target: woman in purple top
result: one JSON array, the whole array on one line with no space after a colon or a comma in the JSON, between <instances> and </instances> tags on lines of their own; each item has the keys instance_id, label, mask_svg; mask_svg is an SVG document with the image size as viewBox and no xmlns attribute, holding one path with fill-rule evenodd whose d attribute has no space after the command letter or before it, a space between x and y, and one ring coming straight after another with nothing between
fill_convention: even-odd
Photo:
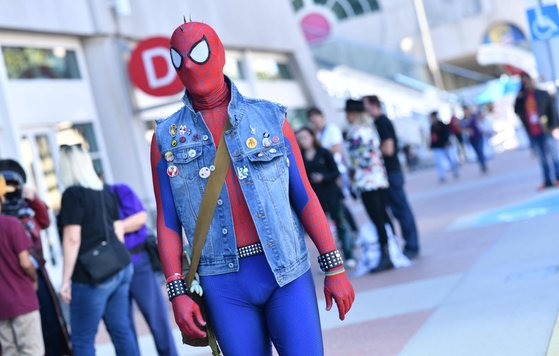
<instances>
[{"instance_id":1,"label":"woman in purple top","mask_svg":"<svg viewBox=\"0 0 559 356\"><path fill-rule=\"evenodd\" d=\"M130 288L130 301L135 300L151 330L156 346L159 355L177 355L177 352L169 322L166 304L162 296L161 289L151 265L146 247L149 231L146 226L147 214L139 198L127 184L116 184L110 187L112 192L118 199L120 210L120 216L122 220L125 234L125 245L129 251L134 265L134 273ZM135 331L133 315L130 316L131 328Z\"/></svg>"}]
</instances>

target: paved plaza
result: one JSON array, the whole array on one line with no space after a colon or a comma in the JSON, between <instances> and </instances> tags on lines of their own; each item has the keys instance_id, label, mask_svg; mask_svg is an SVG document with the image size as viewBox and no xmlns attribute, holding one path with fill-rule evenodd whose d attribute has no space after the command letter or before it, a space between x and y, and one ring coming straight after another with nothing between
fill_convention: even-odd
<instances>
[{"instance_id":1,"label":"paved plaza","mask_svg":"<svg viewBox=\"0 0 559 356\"><path fill-rule=\"evenodd\" d=\"M422 253L412 267L351 279L357 294L355 303L344 322L337 320L337 311L325 312L322 288L322 278L317 267L313 265L321 315L326 355L488 355L559 355L559 346L552 335L559 308L559 188L537 193L540 176L538 164L527 149L501 154L489 162L489 175L481 175L475 163L463 166L459 180L438 184L435 170L427 170L407 175L407 188L421 233ZM136 312L136 321L143 355L156 355L152 339L140 314ZM97 338L98 355L113 355L114 351L105 330L101 328ZM178 346L183 355L209 355L207 350ZM363 209L357 204L352 204L359 221L366 222ZM179 332L175 327L176 340L180 343ZM311 247L313 262L317 252Z\"/></svg>"}]
</instances>

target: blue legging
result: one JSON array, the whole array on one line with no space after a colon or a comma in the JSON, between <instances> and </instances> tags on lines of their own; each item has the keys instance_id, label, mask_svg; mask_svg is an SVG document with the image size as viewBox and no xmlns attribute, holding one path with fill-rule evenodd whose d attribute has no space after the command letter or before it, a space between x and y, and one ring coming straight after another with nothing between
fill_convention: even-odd
<instances>
[{"instance_id":1,"label":"blue legging","mask_svg":"<svg viewBox=\"0 0 559 356\"><path fill-rule=\"evenodd\" d=\"M308 356L323 355L323 347L316 295L310 270L300 277L282 288L278 286L264 255L258 255L240 260L240 270L236 273L202 277L201 282L204 289L204 299L207 307L209 320L216 334L220 346L226 356L249 355L254 356L272 355L271 341L281 356L288 355L301 355Z\"/></svg>"}]
</instances>

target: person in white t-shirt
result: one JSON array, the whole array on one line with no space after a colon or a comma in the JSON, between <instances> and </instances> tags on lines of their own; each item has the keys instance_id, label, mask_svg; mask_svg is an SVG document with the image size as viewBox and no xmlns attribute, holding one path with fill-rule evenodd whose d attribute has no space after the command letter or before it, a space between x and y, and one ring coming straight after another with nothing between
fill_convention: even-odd
<instances>
[{"instance_id":1,"label":"person in white t-shirt","mask_svg":"<svg viewBox=\"0 0 559 356\"><path fill-rule=\"evenodd\" d=\"M330 151L332 154L339 170L341 178L342 191L347 194L349 192L350 180L348 176L348 169L344 163L345 159L344 144L344 140L341 129L336 124L329 122L327 122L321 110L315 107L313 107L307 111L307 117L309 120L322 147ZM352 214L345 204L343 205L345 219L352 231L352 232L357 233L358 229ZM348 259L345 264L352 269L357 263L352 259Z\"/></svg>"}]
</instances>

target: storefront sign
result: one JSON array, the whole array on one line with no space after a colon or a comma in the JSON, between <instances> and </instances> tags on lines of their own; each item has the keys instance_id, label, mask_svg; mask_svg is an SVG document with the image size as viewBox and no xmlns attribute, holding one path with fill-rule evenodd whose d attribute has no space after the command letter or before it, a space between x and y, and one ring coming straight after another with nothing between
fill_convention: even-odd
<instances>
[{"instance_id":1,"label":"storefront sign","mask_svg":"<svg viewBox=\"0 0 559 356\"><path fill-rule=\"evenodd\" d=\"M517 69L528 73L533 76L537 75L536 61L533 54L527 50L512 45L504 44L492 43L482 45L479 47L476 58L478 63L483 66L490 65L499 65L510 66L511 68L510 73L515 71L511 69Z\"/></svg>"},{"instance_id":2,"label":"storefront sign","mask_svg":"<svg viewBox=\"0 0 559 356\"><path fill-rule=\"evenodd\" d=\"M129 75L132 82L137 88L150 95L155 96L168 96L176 94L184 88L171 62L169 50L170 39L165 37L153 37L140 42L132 52L128 67Z\"/></svg>"}]
</instances>

